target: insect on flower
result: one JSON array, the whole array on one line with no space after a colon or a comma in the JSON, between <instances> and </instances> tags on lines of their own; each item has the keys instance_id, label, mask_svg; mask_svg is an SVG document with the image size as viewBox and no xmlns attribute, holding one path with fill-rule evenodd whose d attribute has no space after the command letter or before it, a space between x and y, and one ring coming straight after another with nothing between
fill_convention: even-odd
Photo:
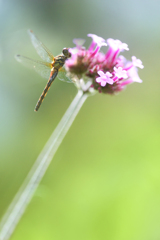
<instances>
[{"instance_id":1,"label":"insect on flower","mask_svg":"<svg viewBox=\"0 0 160 240\"><path fill-rule=\"evenodd\" d=\"M136 82L142 83L142 81L139 77L138 72L138 67L143 69L142 61L134 56L132 56L132 61L127 60L124 56L119 54L125 50L128 51L129 49L127 44L123 43L119 40L115 40L111 38L106 40L94 34L88 34L88 37L92 37L92 42L87 50L83 45L85 41L84 39L74 39L73 42L76 46L73 48L64 48L62 52L64 55L59 55L55 57L52 54L39 40L33 33L32 31L29 31L32 43L40 57L47 62L45 62L32 60L32 59L19 55L16 56L16 59L20 62L28 66L31 66L39 73L44 77L49 77L47 84L39 99L35 108L35 112L38 110L52 83L57 76L62 70L64 64L67 75L65 76L69 77L70 82L73 82L77 88L83 91L83 93L87 93L91 94L96 92L108 94L114 94L123 90L125 86L131 83ZM106 53L100 52L100 48L109 46Z\"/></svg>"},{"instance_id":2,"label":"insect on flower","mask_svg":"<svg viewBox=\"0 0 160 240\"><path fill-rule=\"evenodd\" d=\"M60 71L64 71L63 68L62 68L66 60L71 57L71 53L70 53L68 48L64 48L62 51L63 54L55 57L52 54L45 46L35 35L33 32L34 31L29 30L28 32L30 36L32 43L36 50L39 55L45 62L41 61L33 60L27 57L25 57L21 55L16 55L16 59L23 64L36 70L41 76L45 78L49 78L49 79L37 103L35 107L35 111L39 111L38 110L48 91L51 85L57 76Z\"/></svg>"}]
</instances>

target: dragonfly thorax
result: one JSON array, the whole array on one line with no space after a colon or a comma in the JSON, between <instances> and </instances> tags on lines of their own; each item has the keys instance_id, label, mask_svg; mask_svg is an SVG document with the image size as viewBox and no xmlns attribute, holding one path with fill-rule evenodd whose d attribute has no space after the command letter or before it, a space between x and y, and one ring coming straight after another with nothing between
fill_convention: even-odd
<instances>
[{"instance_id":1,"label":"dragonfly thorax","mask_svg":"<svg viewBox=\"0 0 160 240\"><path fill-rule=\"evenodd\" d=\"M57 55L59 56L56 56L53 63L52 62L52 66L56 69L60 69L59 68L63 67L64 64L66 59L67 59L66 56L62 55Z\"/></svg>"},{"instance_id":2,"label":"dragonfly thorax","mask_svg":"<svg viewBox=\"0 0 160 240\"><path fill-rule=\"evenodd\" d=\"M71 58L71 53L70 53L68 48L64 48L62 51L63 55L59 55L54 58L54 62L52 64L53 67L57 69L61 68L61 66L62 68L64 64L67 58L68 59L70 56Z\"/></svg>"}]
</instances>

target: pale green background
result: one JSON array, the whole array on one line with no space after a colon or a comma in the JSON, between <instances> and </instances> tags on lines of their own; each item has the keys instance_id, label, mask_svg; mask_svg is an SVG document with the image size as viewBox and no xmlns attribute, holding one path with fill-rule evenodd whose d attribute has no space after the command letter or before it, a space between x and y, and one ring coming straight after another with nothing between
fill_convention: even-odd
<instances>
[{"instance_id":1,"label":"pale green background","mask_svg":"<svg viewBox=\"0 0 160 240\"><path fill-rule=\"evenodd\" d=\"M39 59L31 43L26 29L31 28L55 55L60 54L62 47L73 47L72 39L76 37L87 38L86 47L91 41L86 37L87 33L93 33L105 38L119 39L129 45L130 51L123 54L130 59L133 54L142 60L145 68L139 71L140 78L144 80L142 84L136 83L127 87L125 91L115 96L98 94L88 99L81 110L55 156L28 208L11 239L16 240L27 239L41 240L160 240L160 78L160 1L156 0L149 1L143 0L126 1L78 0L0 0L0 7L0 146L0 217L2 217L38 155L76 94L76 90L73 84L67 84L57 80L50 90L39 112L35 113L33 109L46 83L37 73L20 65L13 57L17 53Z\"/></svg>"}]
</instances>

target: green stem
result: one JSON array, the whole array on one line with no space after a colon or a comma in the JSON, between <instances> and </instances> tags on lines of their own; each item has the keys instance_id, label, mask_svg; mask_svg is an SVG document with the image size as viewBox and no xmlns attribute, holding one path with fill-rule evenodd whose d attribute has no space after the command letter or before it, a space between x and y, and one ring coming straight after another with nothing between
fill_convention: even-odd
<instances>
[{"instance_id":1,"label":"green stem","mask_svg":"<svg viewBox=\"0 0 160 240\"><path fill-rule=\"evenodd\" d=\"M64 138L75 118L89 94L82 92L84 91L79 90L76 96L72 102L64 115L48 141L41 152L36 161L25 180L20 189L13 200L8 209L2 220L0 227L1 230L0 235L0 240L8 240L12 234L21 218L31 200L33 195L44 175L53 157Z\"/></svg>"}]
</instances>

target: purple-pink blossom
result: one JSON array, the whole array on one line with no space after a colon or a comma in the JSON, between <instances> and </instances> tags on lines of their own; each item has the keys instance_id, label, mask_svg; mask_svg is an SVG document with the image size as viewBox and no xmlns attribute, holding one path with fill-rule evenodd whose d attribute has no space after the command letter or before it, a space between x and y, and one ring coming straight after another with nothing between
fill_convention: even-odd
<instances>
[{"instance_id":1,"label":"purple-pink blossom","mask_svg":"<svg viewBox=\"0 0 160 240\"><path fill-rule=\"evenodd\" d=\"M71 58L66 61L65 66L68 74L73 80L73 82L77 83L82 79L86 81L91 81L92 83L90 87L103 93L107 93L112 94L119 91L123 90L125 86L133 82L143 82L139 77L137 68L143 68L142 61L134 56L132 56L131 60L127 60L123 55L119 55L119 53L124 51L124 50L128 51L129 49L127 44L123 43L119 40L115 40L111 38L105 40L105 39L94 34L88 34L88 37L92 37L92 42L87 50L83 45L86 40L78 39L74 39L75 47L69 50L72 54ZM100 50L102 46L107 47L108 44L108 49L106 53L101 52Z\"/></svg>"},{"instance_id":2,"label":"purple-pink blossom","mask_svg":"<svg viewBox=\"0 0 160 240\"><path fill-rule=\"evenodd\" d=\"M128 77L127 72L125 69L124 71L122 67L117 67L119 68L115 67L114 68L114 74L117 78L122 79L120 78L125 79Z\"/></svg>"},{"instance_id":3,"label":"purple-pink blossom","mask_svg":"<svg viewBox=\"0 0 160 240\"><path fill-rule=\"evenodd\" d=\"M98 75L101 76L96 78L96 82L101 83L99 84L103 87L106 86L107 83L112 85L113 83L113 79L111 78L112 76L113 75L109 72L104 73L104 72L100 70L99 72L98 70Z\"/></svg>"},{"instance_id":4,"label":"purple-pink blossom","mask_svg":"<svg viewBox=\"0 0 160 240\"><path fill-rule=\"evenodd\" d=\"M134 56L132 56L132 62L135 67L138 67L142 69L145 67L142 65L142 61L139 59L138 59Z\"/></svg>"},{"instance_id":5,"label":"purple-pink blossom","mask_svg":"<svg viewBox=\"0 0 160 240\"><path fill-rule=\"evenodd\" d=\"M78 48L82 47L85 42L85 39L77 38L76 38L72 40L74 41L73 42L76 46Z\"/></svg>"},{"instance_id":6,"label":"purple-pink blossom","mask_svg":"<svg viewBox=\"0 0 160 240\"><path fill-rule=\"evenodd\" d=\"M101 47L102 46L107 46L107 42L106 44L105 39L103 39L103 38L98 36L94 34L88 34L87 36L92 38L92 42L90 46L90 50L93 50L94 46L97 45Z\"/></svg>"},{"instance_id":7,"label":"purple-pink blossom","mask_svg":"<svg viewBox=\"0 0 160 240\"><path fill-rule=\"evenodd\" d=\"M121 51L125 50L129 50L128 45L125 43L123 43L119 40L115 40L111 38L110 38L106 40L108 41L107 42L110 47L115 51L117 50Z\"/></svg>"}]
</instances>

